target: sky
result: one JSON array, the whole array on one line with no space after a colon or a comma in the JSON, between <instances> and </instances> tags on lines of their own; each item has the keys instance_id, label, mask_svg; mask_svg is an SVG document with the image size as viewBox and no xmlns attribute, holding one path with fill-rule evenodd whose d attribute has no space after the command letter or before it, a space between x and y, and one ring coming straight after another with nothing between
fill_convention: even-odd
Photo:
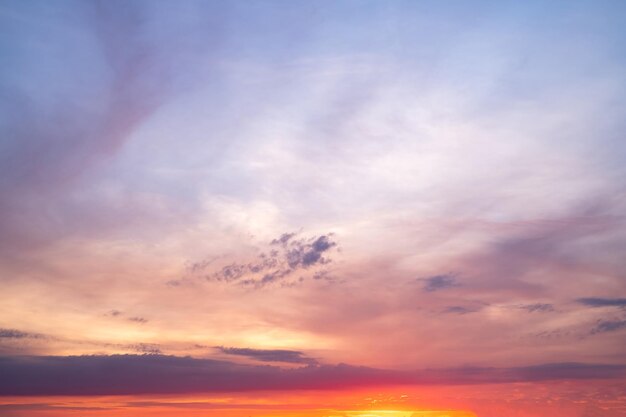
<instances>
[{"instance_id":1,"label":"sky","mask_svg":"<svg viewBox=\"0 0 626 417\"><path fill-rule=\"evenodd\" d=\"M201 0L79 0L0 0L0 415L19 417L101 416L342 417L626 417L626 31L626 3L620 0L471 0Z\"/></svg>"}]
</instances>

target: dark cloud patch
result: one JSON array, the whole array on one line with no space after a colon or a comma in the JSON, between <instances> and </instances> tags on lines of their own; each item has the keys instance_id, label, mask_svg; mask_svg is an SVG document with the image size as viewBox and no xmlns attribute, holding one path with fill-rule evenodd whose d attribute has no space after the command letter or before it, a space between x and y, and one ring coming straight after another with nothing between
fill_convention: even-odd
<instances>
[{"instance_id":1,"label":"dark cloud patch","mask_svg":"<svg viewBox=\"0 0 626 417\"><path fill-rule=\"evenodd\" d=\"M346 364L307 366L289 369L265 365L244 365L226 361L158 355L115 355L107 356L96 355L92 356L40 356L0 357L0 395L113 395L236 392L263 390L344 389L349 388L431 384L475 384L574 379L621 378L626 377L626 366L620 365L561 363L512 368L458 368L399 371L352 366Z\"/></svg>"},{"instance_id":2,"label":"dark cloud patch","mask_svg":"<svg viewBox=\"0 0 626 417\"><path fill-rule=\"evenodd\" d=\"M555 307L551 304L545 303L535 303L533 304L526 304L518 305L517 307L530 313L541 312L553 312Z\"/></svg>"},{"instance_id":3,"label":"dark cloud patch","mask_svg":"<svg viewBox=\"0 0 626 417\"><path fill-rule=\"evenodd\" d=\"M148 321L147 319L143 317L138 317L139 316L135 317L129 317L128 320L136 323L143 324L147 323Z\"/></svg>"},{"instance_id":4,"label":"dark cloud patch","mask_svg":"<svg viewBox=\"0 0 626 417\"><path fill-rule=\"evenodd\" d=\"M304 279L304 275L310 275L318 279L326 277L328 273L321 273L320 267L333 261L327 254L338 245L333 239L333 234L299 238L296 232L286 233L270 241L267 249L248 262L234 262L215 268L214 261L193 263L187 270L190 275L202 277L210 281L234 283L244 286L258 288L273 284L288 286L296 284Z\"/></svg>"},{"instance_id":5,"label":"dark cloud patch","mask_svg":"<svg viewBox=\"0 0 626 417\"><path fill-rule=\"evenodd\" d=\"M0 338L9 339L42 339L46 337L42 334L38 333L27 332L15 329L0 328Z\"/></svg>"},{"instance_id":6,"label":"dark cloud patch","mask_svg":"<svg viewBox=\"0 0 626 417\"><path fill-rule=\"evenodd\" d=\"M158 355L162 354L159 344L143 343L136 343L138 344L121 345L128 349L136 352L141 353L153 355Z\"/></svg>"},{"instance_id":7,"label":"dark cloud patch","mask_svg":"<svg viewBox=\"0 0 626 417\"><path fill-rule=\"evenodd\" d=\"M270 244L273 245L286 245L289 241L292 238L296 235L295 231L294 233L286 233L282 234L279 238L273 239Z\"/></svg>"},{"instance_id":8,"label":"dark cloud patch","mask_svg":"<svg viewBox=\"0 0 626 417\"><path fill-rule=\"evenodd\" d=\"M100 411L111 410L111 407L76 406L70 406L54 403L15 403L13 404L0 404L0 416L4 410L4 412L21 411L63 411L61 410L70 411Z\"/></svg>"},{"instance_id":9,"label":"dark cloud patch","mask_svg":"<svg viewBox=\"0 0 626 417\"><path fill-rule=\"evenodd\" d=\"M554 329L556 330L543 331L535 333L532 336L539 339L554 340L569 338L576 334L573 330L559 329Z\"/></svg>"},{"instance_id":10,"label":"dark cloud patch","mask_svg":"<svg viewBox=\"0 0 626 417\"><path fill-rule=\"evenodd\" d=\"M237 280L244 276L249 270L248 265L239 264L234 263L221 268L223 269L214 276L219 280L228 282Z\"/></svg>"},{"instance_id":11,"label":"dark cloud patch","mask_svg":"<svg viewBox=\"0 0 626 417\"><path fill-rule=\"evenodd\" d=\"M317 271L313 276L313 280L322 280L331 282L336 280L335 279L328 270L319 270L321 271Z\"/></svg>"},{"instance_id":12,"label":"dark cloud patch","mask_svg":"<svg viewBox=\"0 0 626 417\"><path fill-rule=\"evenodd\" d=\"M626 298L608 298L591 297L587 298L580 298L576 300L579 303L589 307L626 307Z\"/></svg>"},{"instance_id":13,"label":"dark cloud patch","mask_svg":"<svg viewBox=\"0 0 626 417\"><path fill-rule=\"evenodd\" d=\"M453 306L449 306L443 310L443 313L455 314L459 314L461 315L478 312L480 308L473 307Z\"/></svg>"},{"instance_id":14,"label":"dark cloud patch","mask_svg":"<svg viewBox=\"0 0 626 417\"><path fill-rule=\"evenodd\" d=\"M602 320L598 321L590 333L593 334L597 334L617 331L626 328L626 320Z\"/></svg>"},{"instance_id":15,"label":"dark cloud patch","mask_svg":"<svg viewBox=\"0 0 626 417\"><path fill-rule=\"evenodd\" d=\"M323 257L323 253L336 246L335 242L331 241L329 236L323 235L312 240L308 239L291 240L286 256L289 267L293 269L300 267L307 268L318 263L323 264L329 261Z\"/></svg>"},{"instance_id":16,"label":"dark cloud patch","mask_svg":"<svg viewBox=\"0 0 626 417\"><path fill-rule=\"evenodd\" d=\"M423 283L422 290L426 292L432 292L440 290L459 286L459 285L455 276L450 274L445 274L424 278L419 278L418 281Z\"/></svg>"},{"instance_id":17,"label":"dark cloud patch","mask_svg":"<svg viewBox=\"0 0 626 417\"><path fill-rule=\"evenodd\" d=\"M133 316L131 317L126 317L126 320L137 323L142 324L146 324L149 320L143 317L139 316ZM105 315L116 318L125 316L125 313L121 311L117 310L111 310L110 312Z\"/></svg>"},{"instance_id":18,"label":"dark cloud patch","mask_svg":"<svg viewBox=\"0 0 626 417\"><path fill-rule=\"evenodd\" d=\"M245 348L225 347L219 346L215 348L222 353L230 355L243 356L252 359L264 362L277 362L299 364L313 365L319 363L314 359L307 356L302 352L290 350L283 350L279 349L271 350Z\"/></svg>"}]
</instances>

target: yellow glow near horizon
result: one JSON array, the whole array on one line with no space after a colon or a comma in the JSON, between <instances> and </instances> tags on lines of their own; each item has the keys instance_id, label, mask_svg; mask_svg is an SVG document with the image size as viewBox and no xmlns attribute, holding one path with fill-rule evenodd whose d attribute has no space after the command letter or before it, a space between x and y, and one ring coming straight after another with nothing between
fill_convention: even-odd
<instances>
[{"instance_id":1,"label":"yellow glow near horizon","mask_svg":"<svg viewBox=\"0 0 626 417\"><path fill-rule=\"evenodd\" d=\"M474 413L463 411L456 411L446 410L442 411L426 410L417 411L413 410L408 411L406 410L402 411L392 410L369 410L365 411L349 411L344 413L345 416L352 417L476 417Z\"/></svg>"}]
</instances>

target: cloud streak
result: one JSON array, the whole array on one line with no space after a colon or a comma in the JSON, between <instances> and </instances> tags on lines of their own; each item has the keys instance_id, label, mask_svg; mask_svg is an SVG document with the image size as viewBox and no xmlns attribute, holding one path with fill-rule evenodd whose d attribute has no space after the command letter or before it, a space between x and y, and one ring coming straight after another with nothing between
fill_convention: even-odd
<instances>
[{"instance_id":1,"label":"cloud streak","mask_svg":"<svg viewBox=\"0 0 626 417\"><path fill-rule=\"evenodd\" d=\"M418 279L418 281L423 282L422 290L426 292L432 292L439 291L445 289L456 287L460 285L457 281L456 276L449 274L444 275L436 275L431 277Z\"/></svg>"},{"instance_id":2,"label":"cloud streak","mask_svg":"<svg viewBox=\"0 0 626 417\"><path fill-rule=\"evenodd\" d=\"M307 390L346 389L364 387L380 387L400 385L459 384L477 384L533 381L611 378L624 378L626 366L590 364L562 363L513 368L461 368L409 371L396 371L346 365L331 365L307 366L294 369L285 369L273 366L243 365L225 361L157 355L112 355L108 356L28 357L0 357L0 371L4 377L0 381L0 395L112 395L232 392L267 390Z\"/></svg>"},{"instance_id":3,"label":"cloud streak","mask_svg":"<svg viewBox=\"0 0 626 417\"><path fill-rule=\"evenodd\" d=\"M229 355L242 356L263 362L276 362L313 365L317 364L317 360L314 359L307 356L302 352L298 351L276 349L272 350L260 349L225 347L220 346L215 348L220 352Z\"/></svg>"},{"instance_id":4,"label":"cloud streak","mask_svg":"<svg viewBox=\"0 0 626 417\"><path fill-rule=\"evenodd\" d=\"M626 298L608 298L591 297L587 298L580 298L576 300L579 303L586 306L595 308L602 307L626 307Z\"/></svg>"},{"instance_id":5,"label":"cloud streak","mask_svg":"<svg viewBox=\"0 0 626 417\"><path fill-rule=\"evenodd\" d=\"M16 329L12 329L0 328L0 338L11 339L42 339L47 337L44 334L21 331Z\"/></svg>"}]
</instances>

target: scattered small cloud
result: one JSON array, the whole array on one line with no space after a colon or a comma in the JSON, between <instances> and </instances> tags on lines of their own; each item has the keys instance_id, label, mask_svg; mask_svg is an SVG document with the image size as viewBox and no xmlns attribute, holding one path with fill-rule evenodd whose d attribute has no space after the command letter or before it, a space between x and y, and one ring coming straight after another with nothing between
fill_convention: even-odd
<instances>
[{"instance_id":1,"label":"scattered small cloud","mask_svg":"<svg viewBox=\"0 0 626 417\"><path fill-rule=\"evenodd\" d=\"M263 362L276 362L300 364L313 365L318 364L317 360L309 357L300 351L276 349L272 350L261 349L243 348L217 346L215 349L222 353L230 355L242 356Z\"/></svg>"},{"instance_id":2,"label":"scattered small cloud","mask_svg":"<svg viewBox=\"0 0 626 417\"><path fill-rule=\"evenodd\" d=\"M137 323L144 324L148 322L149 321L145 318L141 317L131 317L127 320Z\"/></svg>"},{"instance_id":3,"label":"scattered small cloud","mask_svg":"<svg viewBox=\"0 0 626 417\"><path fill-rule=\"evenodd\" d=\"M596 324L590 333L593 334L597 334L617 331L626 328L626 320L599 320Z\"/></svg>"},{"instance_id":4,"label":"scattered small cloud","mask_svg":"<svg viewBox=\"0 0 626 417\"><path fill-rule=\"evenodd\" d=\"M522 310L524 310L530 313L541 312L553 312L555 307L551 304L545 303L535 303L533 304L523 304L516 306L518 308Z\"/></svg>"},{"instance_id":5,"label":"scattered small cloud","mask_svg":"<svg viewBox=\"0 0 626 417\"><path fill-rule=\"evenodd\" d=\"M43 334L23 331L15 329L0 328L0 338L9 339L41 339L46 337Z\"/></svg>"},{"instance_id":6,"label":"scattered small cloud","mask_svg":"<svg viewBox=\"0 0 626 417\"><path fill-rule=\"evenodd\" d=\"M580 298L575 301L581 304L590 307L626 307L626 298L608 298L592 297L587 298Z\"/></svg>"},{"instance_id":7,"label":"scattered small cloud","mask_svg":"<svg viewBox=\"0 0 626 417\"><path fill-rule=\"evenodd\" d=\"M187 269L189 274L202 277L210 281L232 283L250 287L258 288L277 283L284 287L296 284L304 279L303 275L309 275L316 279L328 279L327 272L318 268L333 261L329 256L330 251L337 246L332 233L311 237L298 237L298 232L291 233L285 233L270 241L265 251L260 252L256 257L248 262L232 262L217 268L215 262L216 258L191 264ZM180 280L174 283L169 285L180 285Z\"/></svg>"},{"instance_id":8,"label":"scattered small cloud","mask_svg":"<svg viewBox=\"0 0 626 417\"><path fill-rule=\"evenodd\" d=\"M295 231L294 233L286 233L282 234L279 238L273 239L270 244L273 245L286 245L290 239L296 235Z\"/></svg>"},{"instance_id":9,"label":"scattered small cloud","mask_svg":"<svg viewBox=\"0 0 626 417\"><path fill-rule=\"evenodd\" d=\"M131 317L126 317L126 320L137 323L142 324L148 323L148 319L145 318L140 316L133 316ZM120 318L126 315L125 314L125 313L119 310L112 310L104 315L116 318Z\"/></svg>"},{"instance_id":10,"label":"scattered small cloud","mask_svg":"<svg viewBox=\"0 0 626 417\"><path fill-rule=\"evenodd\" d=\"M443 313L458 314L462 315L472 313L479 312L480 308L473 307L453 306L449 306L443 310Z\"/></svg>"},{"instance_id":11,"label":"scattered small cloud","mask_svg":"<svg viewBox=\"0 0 626 417\"><path fill-rule=\"evenodd\" d=\"M155 355L161 355L162 353L161 348L160 350L160 345L156 344L148 343L139 343L135 344L127 345L130 350L141 353Z\"/></svg>"},{"instance_id":12,"label":"scattered small cloud","mask_svg":"<svg viewBox=\"0 0 626 417\"><path fill-rule=\"evenodd\" d=\"M460 286L455 276L451 274L444 274L442 275L437 275L425 278L419 278L418 281L423 283L422 290L426 292L432 292L440 290Z\"/></svg>"}]
</instances>

